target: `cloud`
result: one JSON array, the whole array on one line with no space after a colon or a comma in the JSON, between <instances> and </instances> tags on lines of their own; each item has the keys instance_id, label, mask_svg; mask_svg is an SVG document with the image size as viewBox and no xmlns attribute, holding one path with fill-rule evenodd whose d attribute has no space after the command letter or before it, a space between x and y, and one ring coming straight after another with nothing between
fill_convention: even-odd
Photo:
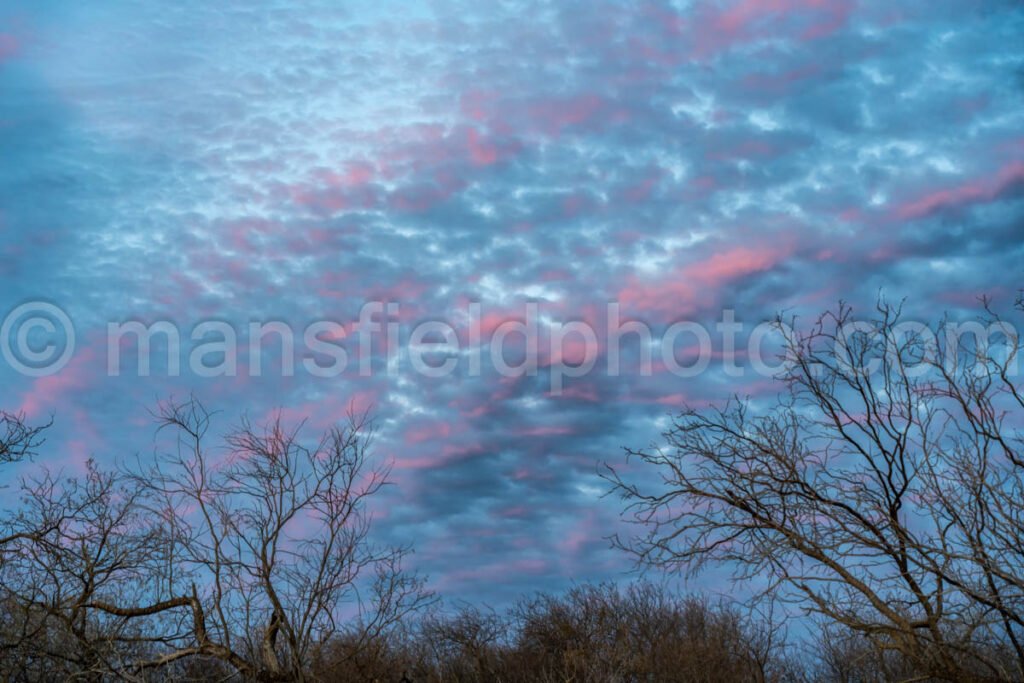
<instances>
[{"instance_id":1,"label":"cloud","mask_svg":"<svg viewBox=\"0 0 1024 683\"><path fill-rule=\"evenodd\" d=\"M751 325L784 310L811 316L842 298L862 306L878 294L909 295L923 313L965 306L976 292L1014 293L1020 286L1022 203L1021 10L1018 3L747 0L613 2L385 3L201 3L190 0L172 5L47 4L26 8L0 37L0 106L0 309L39 297L66 307L82 340L102 339L108 321L170 319L187 333L199 321L216 318L243 330L250 321L342 321L346 349L354 353L356 318L368 298L400 303L395 322L448 320L466 345L468 305L481 304L484 337L537 301L550 321L604 324L608 301L658 332L682 316L714 327L725 307ZM112 457L147 450L152 434L146 411L159 398L193 392L219 410L308 421L309 434L343 416L351 402L377 409L381 456L394 460L397 485L380 504L383 537L416 543L416 563L450 593L472 599L500 580L507 593L617 576L629 560L608 551L600 536L617 528L617 501L602 498L595 466L656 437L670 411L736 394L769 397L776 386L752 374L731 378L717 362L695 379L677 378L660 362L643 376L641 341L622 341L621 376L607 376L608 344L600 346L595 372L550 391L559 352L546 350L536 375L509 379L489 369L436 380L410 373L408 357L388 358L395 345L374 343L371 378L353 370L334 380L241 373L232 378L106 376L104 347L89 343L64 372L45 382L24 378L0 364L6 394L37 416L54 411L59 429L49 443L54 458ZM678 361L691 360L693 349L680 344Z\"/></svg>"}]
</instances>

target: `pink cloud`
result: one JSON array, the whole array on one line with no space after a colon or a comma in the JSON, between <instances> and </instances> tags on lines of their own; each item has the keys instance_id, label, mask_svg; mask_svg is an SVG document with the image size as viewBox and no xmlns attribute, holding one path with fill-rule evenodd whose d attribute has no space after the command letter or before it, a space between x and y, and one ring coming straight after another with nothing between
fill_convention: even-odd
<instances>
[{"instance_id":1,"label":"pink cloud","mask_svg":"<svg viewBox=\"0 0 1024 683\"><path fill-rule=\"evenodd\" d=\"M396 470L442 469L454 463L471 459L486 454L490 452L479 442L473 441L465 444L446 443L436 452L432 451L426 455L408 454L403 454L395 460Z\"/></svg>"},{"instance_id":2,"label":"pink cloud","mask_svg":"<svg viewBox=\"0 0 1024 683\"><path fill-rule=\"evenodd\" d=\"M600 542L605 533L605 525L598 517L593 510L589 510L581 517L576 520L567 532L563 533L558 543L561 552L559 554L563 563L573 558L580 556L588 544Z\"/></svg>"},{"instance_id":3,"label":"pink cloud","mask_svg":"<svg viewBox=\"0 0 1024 683\"><path fill-rule=\"evenodd\" d=\"M530 511L526 506L520 505L515 505L501 508L495 511L498 517L512 519L524 518L529 515Z\"/></svg>"},{"instance_id":4,"label":"pink cloud","mask_svg":"<svg viewBox=\"0 0 1024 683\"><path fill-rule=\"evenodd\" d=\"M388 198L388 207L396 212L417 214L427 212L451 198L466 186L466 181L446 173L438 173L436 183L422 184L402 187L391 193Z\"/></svg>"},{"instance_id":5,"label":"pink cloud","mask_svg":"<svg viewBox=\"0 0 1024 683\"><path fill-rule=\"evenodd\" d=\"M438 421L416 427L412 427L405 432L404 439L407 444L417 444L425 442L446 439L451 435L451 425L444 421Z\"/></svg>"},{"instance_id":6,"label":"pink cloud","mask_svg":"<svg viewBox=\"0 0 1024 683\"><path fill-rule=\"evenodd\" d=\"M482 137L476 128L470 128L467 133L467 142L469 150L469 156L473 163L478 166L488 166L497 162L499 158L498 148L490 141Z\"/></svg>"},{"instance_id":7,"label":"pink cloud","mask_svg":"<svg viewBox=\"0 0 1024 683\"><path fill-rule=\"evenodd\" d=\"M827 34L827 29L835 30L850 12L850 4L839 0L741 0L731 4L728 9L718 15L715 25L722 32L729 35L749 34L756 29L758 25L768 20L798 14L810 15L816 20L808 30L811 36Z\"/></svg>"},{"instance_id":8,"label":"pink cloud","mask_svg":"<svg viewBox=\"0 0 1024 683\"><path fill-rule=\"evenodd\" d=\"M356 210L374 208L379 201L377 192L371 184L377 177L378 172L375 166L365 161L352 161L341 171L320 169L306 182L289 186L288 191L291 198L295 203L326 214L342 212L349 209Z\"/></svg>"},{"instance_id":9,"label":"pink cloud","mask_svg":"<svg viewBox=\"0 0 1024 683\"><path fill-rule=\"evenodd\" d=\"M849 21L853 6L848 0L739 0L721 5L703 5L697 31L694 38L693 57L700 59L712 57L737 45L773 37L785 37L805 41L813 41L829 37L844 28Z\"/></svg>"},{"instance_id":10,"label":"pink cloud","mask_svg":"<svg viewBox=\"0 0 1024 683\"><path fill-rule=\"evenodd\" d=\"M550 345L542 345L538 350L538 366L545 367L556 365L579 366L588 360L596 360L604 351L603 345L599 339L596 345L589 344L587 340L575 334L571 334L562 339L560 345L555 345L553 349Z\"/></svg>"},{"instance_id":11,"label":"pink cloud","mask_svg":"<svg viewBox=\"0 0 1024 683\"><path fill-rule=\"evenodd\" d=\"M511 313L506 314L504 313L493 312L484 315L480 321L480 330L483 337L491 337L498 328L506 322L516 320L515 314Z\"/></svg>"},{"instance_id":12,"label":"pink cloud","mask_svg":"<svg viewBox=\"0 0 1024 683\"><path fill-rule=\"evenodd\" d=\"M549 565L545 560L537 558L524 558L516 560L493 563L476 568L450 572L445 578L446 583L457 584L461 582L482 581L486 583L500 582L504 580L520 578L522 574L533 575L541 575L549 570Z\"/></svg>"},{"instance_id":13,"label":"pink cloud","mask_svg":"<svg viewBox=\"0 0 1024 683\"><path fill-rule=\"evenodd\" d=\"M30 419L36 420L51 412L55 412L57 408L72 398L73 394L90 388L98 375L97 368L103 369L103 362L94 348L90 346L77 352L68 365L55 374L49 376L37 378L23 398L18 410L23 413Z\"/></svg>"},{"instance_id":14,"label":"pink cloud","mask_svg":"<svg viewBox=\"0 0 1024 683\"><path fill-rule=\"evenodd\" d=\"M344 394L330 395L322 399L310 401L287 407L274 408L266 413L259 422L268 423L278 418L288 427L295 427L304 422L313 430L324 430L333 426L345 423L349 414L361 415L368 414L372 417L379 402L380 394L376 389L365 389Z\"/></svg>"},{"instance_id":15,"label":"pink cloud","mask_svg":"<svg viewBox=\"0 0 1024 683\"><path fill-rule=\"evenodd\" d=\"M618 194L620 200L632 203L641 203L645 202L651 198L665 174L663 170L657 166L650 166L641 173L640 176L631 183L620 190Z\"/></svg>"},{"instance_id":16,"label":"pink cloud","mask_svg":"<svg viewBox=\"0 0 1024 683\"><path fill-rule=\"evenodd\" d=\"M582 402L596 403L600 401L600 396L596 387L590 384L581 383L577 383L564 388L559 393L549 392L545 392L545 397L554 399L584 401Z\"/></svg>"},{"instance_id":17,"label":"pink cloud","mask_svg":"<svg viewBox=\"0 0 1024 683\"><path fill-rule=\"evenodd\" d=\"M738 247L728 251L716 253L706 260L687 267L686 273L688 277L694 279L705 286L713 286L754 273L768 270L778 262L780 256L778 252L768 249L753 249L745 247Z\"/></svg>"},{"instance_id":18,"label":"pink cloud","mask_svg":"<svg viewBox=\"0 0 1024 683\"><path fill-rule=\"evenodd\" d=\"M908 219L920 218L946 208L953 208L994 201L1013 187L1024 182L1024 162L1016 161L1007 164L992 176L971 180L956 186L935 191L905 203L896 208L896 214L899 218Z\"/></svg>"},{"instance_id":19,"label":"pink cloud","mask_svg":"<svg viewBox=\"0 0 1024 683\"><path fill-rule=\"evenodd\" d=\"M0 33L0 62L1 62L14 56L20 51L20 44L17 38L10 34Z\"/></svg>"},{"instance_id":20,"label":"pink cloud","mask_svg":"<svg viewBox=\"0 0 1024 683\"><path fill-rule=\"evenodd\" d=\"M663 396L656 399L654 402L660 405L665 405L675 407L681 407L687 404L688 400L686 396L680 393L674 393L669 395Z\"/></svg>"},{"instance_id":21,"label":"pink cloud","mask_svg":"<svg viewBox=\"0 0 1024 683\"><path fill-rule=\"evenodd\" d=\"M515 436L538 437L568 435L575 433L572 428L565 426L544 426L542 427L533 427L515 430Z\"/></svg>"},{"instance_id":22,"label":"pink cloud","mask_svg":"<svg viewBox=\"0 0 1024 683\"><path fill-rule=\"evenodd\" d=\"M463 93L461 97L461 111L466 117L478 122L483 122L487 120L492 112L497 108L497 103L499 96L495 93L476 90L471 90Z\"/></svg>"},{"instance_id":23,"label":"pink cloud","mask_svg":"<svg viewBox=\"0 0 1024 683\"><path fill-rule=\"evenodd\" d=\"M551 137L558 137L565 129L586 123L594 119L606 104L598 95L587 94L569 98L533 101L528 108L529 116L535 126Z\"/></svg>"},{"instance_id":24,"label":"pink cloud","mask_svg":"<svg viewBox=\"0 0 1024 683\"><path fill-rule=\"evenodd\" d=\"M770 270L790 254L790 250L785 248L766 248L735 247L712 255L708 258L676 269L669 277L653 282L643 282L634 275L619 293L618 299L627 310L659 313L670 318L695 311L700 301L710 301L716 298L718 288L738 279Z\"/></svg>"}]
</instances>

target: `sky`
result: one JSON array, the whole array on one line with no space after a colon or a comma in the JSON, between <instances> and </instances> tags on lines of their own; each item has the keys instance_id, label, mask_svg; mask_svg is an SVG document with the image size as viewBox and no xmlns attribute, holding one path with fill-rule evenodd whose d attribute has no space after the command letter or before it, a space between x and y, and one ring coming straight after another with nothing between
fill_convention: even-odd
<instances>
[{"instance_id":1,"label":"sky","mask_svg":"<svg viewBox=\"0 0 1024 683\"><path fill-rule=\"evenodd\" d=\"M96 3L12 0L0 8L0 316L42 304L67 316L75 337L53 372L30 372L9 352L0 363L0 408L55 423L39 462L76 473L90 456L103 464L157 449L150 412L159 400L193 394L216 411L225 430L245 414L258 421L279 413L314 436L355 408L377 416L377 456L392 461L394 485L375 502L376 538L415 546L411 562L443 596L503 603L521 592L622 577L632 562L605 539L620 529L620 501L606 496L599 466L657 438L675 409L718 402L734 394L769 403L781 388L768 373L730 369L719 323L729 316L743 325L738 364L747 363L750 331L780 312L805 320L845 299L866 310L881 292L927 322L945 313L968 316L981 294L1009 303L1024 283L1024 8L1013 1L707 0L623 3L602 1L252 2ZM644 372L645 340L569 333L553 346L551 329L575 322L606 331L612 303L621 321L643 322L657 340L677 321L705 325L712 347L707 368L682 377L661 352ZM311 349L296 350L297 372L284 372L284 349L268 343L252 352L243 334L253 322L286 322L302 346L310 323L331 321L327 336L350 354L348 368L333 378L306 371ZM186 346L178 373L157 353L148 377L135 370L140 351L118 341L120 372L111 372L109 324L171 322ZM210 378L190 363L195 326L211 322L240 331L236 370ZM444 378L417 371L402 335L431 320L450 326L460 351L429 356L457 364ZM532 305L540 331L538 350L509 333L505 366L533 357L533 370L516 376L483 351L476 370L469 359L505 322L526 321ZM395 306L371 319L396 324L398 338L375 337L357 361L357 322L367 301ZM45 356L50 328L35 326L19 341L14 319L2 346ZM680 334L670 356L680 365L694 360L696 335ZM712 572L703 585L725 587L725 576Z\"/></svg>"}]
</instances>

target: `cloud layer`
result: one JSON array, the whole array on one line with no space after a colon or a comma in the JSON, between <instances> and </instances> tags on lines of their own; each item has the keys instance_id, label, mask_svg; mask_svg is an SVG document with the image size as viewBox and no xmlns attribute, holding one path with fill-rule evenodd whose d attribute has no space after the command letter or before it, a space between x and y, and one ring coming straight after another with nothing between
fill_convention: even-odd
<instances>
[{"instance_id":1,"label":"cloud layer","mask_svg":"<svg viewBox=\"0 0 1024 683\"><path fill-rule=\"evenodd\" d=\"M1024 10L1011 1L907 3L831 0L644 2L344 3L302 2L192 2L115 8L94 3L7 3L0 12L0 310L39 298L60 304L75 321L80 346L69 366L53 377L31 379L0 366L5 408L58 419L47 457L73 468L91 455L107 462L153 444L146 408L159 398L193 391L213 408L267 416L277 407L318 427L341 417L349 405L374 406L380 421L379 451L394 460L397 486L379 508L383 534L416 545L416 563L448 594L500 601L521 590L616 576L629 566L602 538L617 528L617 501L603 499L597 464L654 438L673 406L778 390L759 376L727 377L716 365L695 379L680 379L658 366L652 376L589 374L552 396L543 363L537 377L505 378L492 371L437 380L403 372L331 379L263 377L107 377L105 333L107 322L171 320L187 329L211 317L243 327L251 320L353 320L368 299L398 302L402 321L461 320L469 303L479 302L492 327L537 301L548 318L603 324L607 302L620 301L624 316L662 329L674 320L718 321L724 307L752 325L782 310L811 315L842 299L869 303L881 288L929 315L966 308L981 293L1009 299L1021 285L1024 233ZM638 342L626 341L621 362L629 369L641 358Z\"/></svg>"}]
</instances>

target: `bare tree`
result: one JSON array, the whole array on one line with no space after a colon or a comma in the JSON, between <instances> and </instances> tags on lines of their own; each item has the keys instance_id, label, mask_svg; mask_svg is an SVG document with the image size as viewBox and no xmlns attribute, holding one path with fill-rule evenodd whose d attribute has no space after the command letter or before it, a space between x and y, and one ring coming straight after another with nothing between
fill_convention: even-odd
<instances>
[{"instance_id":1,"label":"bare tree","mask_svg":"<svg viewBox=\"0 0 1024 683\"><path fill-rule=\"evenodd\" d=\"M360 672L344 666L329 665L332 680L399 680L399 674L419 683L517 683L564 683L568 681L622 683L649 681L774 681L797 680L769 623L725 604L694 596L682 595L665 586L642 581L623 588L610 583L578 585L561 594L540 593L524 598L503 613L462 603L452 612L436 611L402 633L400 639L375 659L375 667Z\"/></svg>"},{"instance_id":2,"label":"bare tree","mask_svg":"<svg viewBox=\"0 0 1024 683\"><path fill-rule=\"evenodd\" d=\"M489 609L483 609L470 605L463 605L452 615L434 615L424 620L419 635L427 650L427 659L430 663L431 680L476 681L498 680L502 673L508 674L508 637L512 630L506 620L499 614Z\"/></svg>"},{"instance_id":3,"label":"bare tree","mask_svg":"<svg viewBox=\"0 0 1024 683\"><path fill-rule=\"evenodd\" d=\"M821 633L808 644L815 649L813 659L816 665L809 670L809 680L841 683L884 683L920 679L920 672L914 663L896 651L880 651L862 634L830 623L819 624Z\"/></svg>"},{"instance_id":4,"label":"bare tree","mask_svg":"<svg viewBox=\"0 0 1024 683\"><path fill-rule=\"evenodd\" d=\"M24 506L14 523L17 538L6 546L0 576L8 622L0 644L8 662L17 667L21 675L36 667L48 675L100 681L105 673L120 670L149 640L126 617L105 608L112 603L143 599L154 554L159 551L159 530L146 520L139 504L141 492L119 475L102 472L90 461L83 479L61 479L46 471L24 484Z\"/></svg>"},{"instance_id":5,"label":"bare tree","mask_svg":"<svg viewBox=\"0 0 1024 683\"><path fill-rule=\"evenodd\" d=\"M520 602L512 614L517 625L514 647L508 658L510 670L520 672L520 680L541 681L634 681L661 680L706 681L742 680L759 682L781 680L783 652L764 635L768 632L727 604L714 604L704 597L678 595L665 587L643 581L623 589L613 584L583 584L560 596L544 594Z\"/></svg>"},{"instance_id":6,"label":"bare tree","mask_svg":"<svg viewBox=\"0 0 1024 683\"><path fill-rule=\"evenodd\" d=\"M29 530L50 519L48 533L25 535L16 542L0 579L9 600L22 611L8 649L23 652L23 660L61 664L68 675L144 679L152 673L178 670L192 658L218 662L245 680L308 681L317 650L343 633L355 641L354 653L375 643L406 615L430 601L422 581L401 571L404 548L377 547L371 543L368 499L387 485L388 467L370 463L372 428L365 416L352 415L347 426L332 429L311 445L301 440L299 428L287 429L278 419L261 428L246 422L224 438L222 450L212 452L205 444L213 416L195 401L164 404L158 414L161 427L173 435L171 451L108 474L91 465L84 481L45 476L26 484L22 524Z\"/></svg>"},{"instance_id":7,"label":"bare tree","mask_svg":"<svg viewBox=\"0 0 1024 683\"><path fill-rule=\"evenodd\" d=\"M26 424L24 415L0 411L0 463L7 463L16 462L35 454L36 450L42 443L42 434L50 425L31 427Z\"/></svg>"},{"instance_id":8,"label":"bare tree","mask_svg":"<svg viewBox=\"0 0 1024 683\"><path fill-rule=\"evenodd\" d=\"M24 414L0 411L0 464L12 464L34 456L37 450L44 443L43 434L52 424L48 423L35 427L27 425ZM15 530L10 517L5 517L0 523L0 566L2 566L4 546L22 537L27 531L23 528ZM0 489L9 488L5 485L0 485Z\"/></svg>"},{"instance_id":9,"label":"bare tree","mask_svg":"<svg viewBox=\"0 0 1024 683\"><path fill-rule=\"evenodd\" d=\"M946 320L931 328L904 320L900 307L881 303L871 321L856 321L847 305L821 318L809 333L787 335L787 390L769 410L736 398L720 409L683 411L664 435L665 445L627 452L636 468L609 468L606 476L627 504L627 515L645 531L634 538L615 539L643 564L694 573L712 563L732 568L737 579L757 582L765 595L782 595L826 622L850 630L879 653L895 652L917 675L950 680L1018 680L1024 676L1024 533L1024 461L1019 430L1024 404L1015 370L1020 348L1016 332L987 308L977 323L980 335L951 334Z\"/></svg>"}]
</instances>

